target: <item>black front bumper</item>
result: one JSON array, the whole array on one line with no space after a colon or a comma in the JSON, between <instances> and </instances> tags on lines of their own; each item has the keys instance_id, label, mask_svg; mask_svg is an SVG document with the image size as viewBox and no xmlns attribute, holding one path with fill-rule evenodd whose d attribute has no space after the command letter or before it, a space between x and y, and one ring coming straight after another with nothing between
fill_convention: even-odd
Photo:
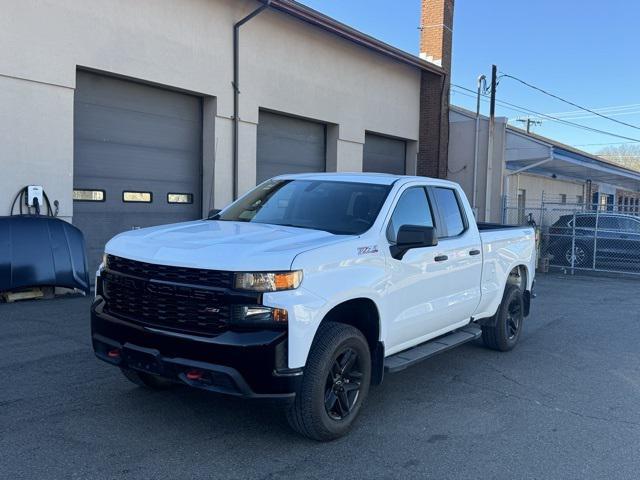
<instances>
[{"instance_id":1,"label":"black front bumper","mask_svg":"<svg viewBox=\"0 0 640 480\"><path fill-rule=\"evenodd\" d=\"M117 318L103 311L104 301L99 295L91 308L92 343L96 356L103 361L122 368L129 368L185 383L190 386L220 393L252 398L293 398L302 377L302 369L287 370L287 332L266 330L241 332L228 331L214 337L202 337L164 331ZM189 372L201 372L196 380Z\"/></svg>"}]
</instances>

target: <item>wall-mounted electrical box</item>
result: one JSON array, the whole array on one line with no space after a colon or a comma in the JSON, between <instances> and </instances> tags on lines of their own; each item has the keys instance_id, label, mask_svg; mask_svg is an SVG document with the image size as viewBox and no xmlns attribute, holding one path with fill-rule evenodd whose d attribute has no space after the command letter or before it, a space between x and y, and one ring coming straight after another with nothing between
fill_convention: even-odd
<instances>
[{"instance_id":1,"label":"wall-mounted electrical box","mask_svg":"<svg viewBox=\"0 0 640 480\"><path fill-rule=\"evenodd\" d=\"M36 205L41 206L43 205L43 187L38 185L28 185L27 188L27 195L26 202L27 206L31 207L35 207Z\"/></svg>"}]
</instances>

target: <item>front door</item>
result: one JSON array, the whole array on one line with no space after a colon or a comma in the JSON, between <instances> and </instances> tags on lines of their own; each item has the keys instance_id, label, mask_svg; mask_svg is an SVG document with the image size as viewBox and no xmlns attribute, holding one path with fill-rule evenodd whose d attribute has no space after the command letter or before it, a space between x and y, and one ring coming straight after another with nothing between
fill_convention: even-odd
<instances>
[{"instance_id":1,"label":"front door","mask_svg":"<svg viewBox=\"0 0 640 480\"><path fill-rule=\"evenodd\" d=\"M419 339L435 329L442 321L441 317L443 312L438 311L437 302L446 290L444 279L435 259L437 247L427 247L408 250L400 260L388 255L388 265L390 274L384 317L390 320L385 326L386 330L385 336L386 350L390 354L412 346ZM399 228L403 225L435 226L434 215L428 200L425 187L421 186L414 186L405 189L400 195L386 229L386 235L390 245L395 243Z\"/></svg>"},{"instance_id":2,"label":"front door","mask_svg":"<svg viewBox=\"0 0 640 480\"><path fill-rule=\"evenodd\" d=\"M480 236L477 229L465 216L460 195L454 189L442 187L424 187L414 186L403 191L395 207L387 228L387 238L392 245L396 241L398 229L403 225L436 226L440 243L436 246L412 249L406 252L402 259L397 260L390 256L388 261L390 276L385 317L390 319L385 336L387 353L392 354L445 333L468 322L480 303L481 293L480 285L482 270L482 257Z\"/></svg>"}]
</instances>

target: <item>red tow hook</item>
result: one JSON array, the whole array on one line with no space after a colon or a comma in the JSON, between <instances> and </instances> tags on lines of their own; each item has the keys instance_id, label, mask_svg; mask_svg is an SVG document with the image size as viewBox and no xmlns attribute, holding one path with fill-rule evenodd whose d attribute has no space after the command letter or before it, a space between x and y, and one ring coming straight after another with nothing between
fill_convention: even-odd
<instances>
[{"instance_id":1,"label":"red tow hook","mask_svg":"<svg viewBox=\"0 0 640 480\"><path fill-rule=\"evenodd\" d=\"M196 381L201 380L203 376L203 372L199 370L191 370L186 373L187 380Z\"/></svg>"},{"instance_id":2,"label":"red tow hook","mask_svg":"<svg viewBox=\"0 0 640 480\"><path fill-rule=\"evenodd\" d=\"M113 349L108 351L107 356L114 359L120 358L120 349Z\"/></svg>"}]
</instances>

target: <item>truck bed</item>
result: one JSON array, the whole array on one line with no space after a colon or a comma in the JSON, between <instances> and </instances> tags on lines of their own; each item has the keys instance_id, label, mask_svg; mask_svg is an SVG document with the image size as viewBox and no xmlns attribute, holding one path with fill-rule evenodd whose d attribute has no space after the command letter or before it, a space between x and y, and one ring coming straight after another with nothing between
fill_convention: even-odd
<instances>
[{"instance_id":1,"label":"truck bed","mask_svg":"<svg viewBox=\"0 0 640 480\"><path fill-rule=\"evenodd\" d=\"M511 229L534 228L527 225L509 225L497 223L478 222L477 225L479 231L500 230Z\"/></svg>"}]
</instances>

